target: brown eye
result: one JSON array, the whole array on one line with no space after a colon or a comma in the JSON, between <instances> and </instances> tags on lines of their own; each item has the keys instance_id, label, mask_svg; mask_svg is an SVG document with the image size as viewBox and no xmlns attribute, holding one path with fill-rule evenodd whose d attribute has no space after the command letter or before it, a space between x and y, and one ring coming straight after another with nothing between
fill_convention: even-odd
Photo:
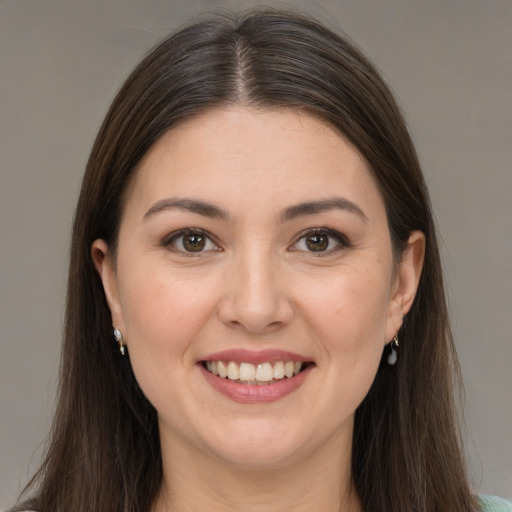
<instances>
[{"instance_id":1,"label":"brown eye","mask_svg":"<svg viewBox=\"0 0 512 512\"><path fill-rule=\"evenodd\" d=\"M206 233L198 230L185 229L174 233L169 237L163 241L163 245L171 251L177 253L184 253L190 255L194 253L198 254L205 252L215 251L220 249L212 240L210 236Z\"/></svg>"},{"instance_id":2,"label":"brown eye","mask_svg":"<svg viewBox=\"0 0 512 512\"><path fill-rule=\"evenodd\" d=\"M204 249L206 244L206 240L204 236L200 234L190 234L182 236L182 244L184 249L189 252L199 252Z\"/></svg>"},{"instance_id":3,"label":"brown eye","mask_svg":"<svg viewBox=\"0 0 512 512\"><path fill-rule=\"evenodd\" d=\"M317 252L325 251L329 245L329 239L328 235L324 234L313 234L305 237L305 243L307 247L310 251Z\"/></svg>"},{"instance_id":4,"label":"brown eye","mask_svg":"<svg viewBox=\"0 0 512 512\"><path fill-rule=\"evenodd\" d=\"M303 233L301 237L289 249L293 251L298 251L306 253L317 253L319 256L333 254L343 249L350 247L350 243L346 236L334 230L326 228L316 228Z\"/></svg>"}]
</instances>

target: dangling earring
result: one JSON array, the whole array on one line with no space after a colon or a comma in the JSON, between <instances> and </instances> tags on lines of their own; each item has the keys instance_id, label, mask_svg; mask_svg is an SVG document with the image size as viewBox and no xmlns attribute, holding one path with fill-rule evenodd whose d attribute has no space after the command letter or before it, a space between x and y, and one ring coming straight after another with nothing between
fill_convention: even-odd
<instances>
[{"instance_id":1,"label":"dangling earring","mask_svg":"<svg viewBox=\"0 0 512 512\"><path fill-rule=\"evenodd\" d=\"M392 366L396 364L398 358L397 351L396 349L400 346L399 345L397 334L396 333L391 343L391 351L387 358L387 363Z\"/></svg>"},{"instance_id":2,"label":"dangling earring","mask_svg":"<svg viewBox=\"0 0 512 512\"><path fill-rule=\"evenodd\" d=\"M121 332L118 328L114 327L113 328L113 334L115 339L119 346L120 353L124 356L125 354L125 346L123 343L123 337Z\"/></svg>"}]
</instances>

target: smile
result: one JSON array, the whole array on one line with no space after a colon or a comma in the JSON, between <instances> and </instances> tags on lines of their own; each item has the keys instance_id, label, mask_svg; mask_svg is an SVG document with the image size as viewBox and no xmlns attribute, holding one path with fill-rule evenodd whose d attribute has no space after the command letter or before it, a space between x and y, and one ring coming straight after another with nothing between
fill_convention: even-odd
<instances>
[{"instance_id":1,"label":"smile","mask_svg":"<svg viewBox=\"0 0 512 512\"><path fill-rule=\"evenodd\" d=\"M247 385L268 385L282 380L291 378L299 374L309 363L297 361L277 361L273 363L269 362L254 364L246 362L226 361L205 361L202 366L212 374L221 378Z\"/></svg>"},{"instance_id":2,"label":"smile","mask_svg":"<svg viewBox=\"0 0 512 512\"><path fill-rule=\"evenodd\" d=\"M271 350L256 352L244 350L229 350L209 355L207 359L200 360L198 365L205 380L212 388L232 401L244 404L253 404L275 402L295 392L300 388L316 366L314 362L300 355L278 350Z\"/></svg>"}]
</instances>

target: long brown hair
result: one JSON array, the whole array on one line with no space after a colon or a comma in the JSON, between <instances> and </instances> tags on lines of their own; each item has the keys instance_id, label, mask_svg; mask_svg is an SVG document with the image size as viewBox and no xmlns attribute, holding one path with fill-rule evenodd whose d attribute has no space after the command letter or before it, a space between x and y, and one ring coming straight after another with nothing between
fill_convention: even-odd
<instances>
[{"instance_id":1,"label":"long brown hair","mask_svg":"<svg viewBox=\"0 0 512 512\"><path fill-rule=\"evenodd\" d=\"M182 120L219 106L238 103L258 108L297 108L321 117L342 132L369 161L384 201L395 255L398 261L412 230L422 230L426 237L426 257L417 295L401 330L399 360L393 367L382 361L371 390L356 412L352 465L357 490L366 511L467 512L476 508L468 483L461 448L453 390L460 374L450 331L438 246L428 195L416 153L396 101L374 67L351 42L312 19L299 14L266 9L250 11L242 15L217 15L189 25L163 41L141 62L118 93L97 136L87 166L75 216L71 250L64 340L60 376L59 400L46 457L32 484L36 494L22 506L43 512L148 512L163 479L156 411L141 392L131 369L129 357L121 358L112 339L110 313L90 255L92 241L104 238L114 253L125 191L143 156L161 135Z\"/></svg>"}]
</instances>

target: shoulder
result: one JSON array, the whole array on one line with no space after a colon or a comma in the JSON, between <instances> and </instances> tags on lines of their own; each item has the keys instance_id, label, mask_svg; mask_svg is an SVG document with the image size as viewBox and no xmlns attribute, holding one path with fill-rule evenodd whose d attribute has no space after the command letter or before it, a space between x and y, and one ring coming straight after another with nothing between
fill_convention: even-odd
<instances>
[{"instance_id":1,"label":"shoulder","mask_svg":"<svg viewBox=\"0 0 512 512\"><path fill-rule=\"evenodd\" d=\"M480 504L481 508L481 512L512 512L512 502L503 499L496 496L481 495L478 497Z\"/></svg>"}]
</instances>

